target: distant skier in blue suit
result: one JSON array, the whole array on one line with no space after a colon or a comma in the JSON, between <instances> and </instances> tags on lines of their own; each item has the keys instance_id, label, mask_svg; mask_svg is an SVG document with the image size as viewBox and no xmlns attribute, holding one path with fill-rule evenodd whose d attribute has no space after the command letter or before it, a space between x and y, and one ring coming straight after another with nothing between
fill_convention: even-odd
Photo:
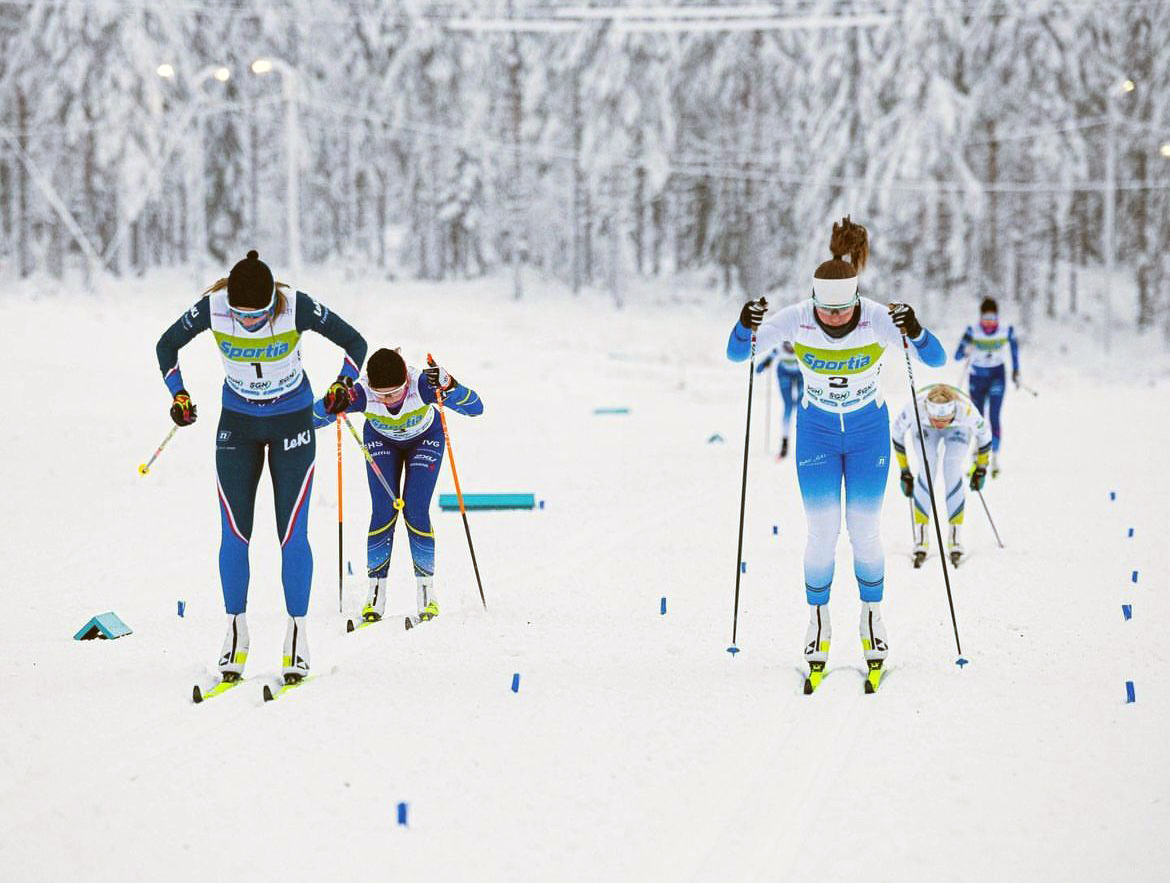
<instances>
[{"instance_id":1,"label":"distant skier in blue suit","mask_svg":"<svg viewBox=\"0 0 1170 883\"><path fill-rule=\"evenodd\" d=\"M789 440L789 429L794 412L803 395L803 379L792 343L785 340L781 346L774 349L761 361L756 370L759 374L767 369L775 358L779 391L783 404L783 411L781 417L781 444L778 458L783 458L788 454Z\"/></svg>"},{"instance_id":2,"label":"distant skier in blue suit","mask_svg":"<svg viewBox=\"0 0 1170 883\"><path fill-rule=\"evenodd\" d=\"M1013 326L1001 327L996 299L985 297L980 306L980 321L978 325L967 327L955 353L956 362L966 359L970 347L969 395L976 407L990 422L992 433L991 476L998 477L1000 470L998 458L1001 442L1001 421L1000 414L1005 392L1005 350L1010 350L1012 366L1012 379L1018 388L1020 377L1018 343Z\"/></svg>"}]
</instances>

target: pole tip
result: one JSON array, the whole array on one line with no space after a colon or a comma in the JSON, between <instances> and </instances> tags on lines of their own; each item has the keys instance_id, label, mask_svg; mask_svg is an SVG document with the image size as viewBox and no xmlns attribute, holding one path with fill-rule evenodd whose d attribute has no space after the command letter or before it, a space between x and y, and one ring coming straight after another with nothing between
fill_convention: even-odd
<instances>
[{"instance_id":1,"label":"pole tip","mask_svg":"<svg viewBox=\"0 0 1170 883\"><path fill-rule=\"evenodd\" d=\"M149 470L148 466L144 462L138 466L138 474L144 476L148 474Z\"/></svg>"},{"instance_id":2,"label":"pole tip","mask_svg":"<svg viewBox=\"0 0 1170 883\"><path fill-rule=\"evenodd\" d=\"M740 653L739 648L733 645L727 648L727 652L732 655L732 659L739 651Z\"/></svg>"}]
</instances>

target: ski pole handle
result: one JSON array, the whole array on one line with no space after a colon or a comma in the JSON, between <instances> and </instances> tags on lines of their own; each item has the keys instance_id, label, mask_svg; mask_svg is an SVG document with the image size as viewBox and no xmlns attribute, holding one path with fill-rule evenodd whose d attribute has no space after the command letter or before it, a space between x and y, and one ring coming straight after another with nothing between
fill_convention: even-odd
<instances>
[{"instance_id":1,"label":"ski pole handle","mask_svg":"<svg viewBox=\"0 0 1170 883\"><path fill-rule=\"evenodd\" d=\"M151 466L174 435L179 427L174 425L159 445L148 461L139 465L138 470L139 475L144 476L148 474Z\"/></svg>"},{"instance_id":2,"label":"ski pole handle","mask_svg":"<svg viewBox=\"0 0 1170 883\"><path fill-rule=\"evenodd\" d=\"M345 413L339 415L344 421L350 432L362 451L363 455L390 498L396 511L404 508L404 501L394 493L382 472Z\"/></svg>"}]
</instances>

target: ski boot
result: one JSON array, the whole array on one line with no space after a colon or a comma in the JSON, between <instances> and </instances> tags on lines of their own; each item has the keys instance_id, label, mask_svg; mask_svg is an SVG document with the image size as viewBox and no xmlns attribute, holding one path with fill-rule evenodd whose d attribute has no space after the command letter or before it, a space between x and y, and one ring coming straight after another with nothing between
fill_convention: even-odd
<instances>
[{"instance_id":1,"label":"ski boot","mask_svg":"<svg viewBox=\"0 0 1170 883\"><path fill-rule=\"evenodd\" d=\"M231 683L240 680L248 654L250 640L244 612L229 616L227 630L218 663L218 668L223 682Z\"/></svg>"},{"instance_id":2,"label":"ski boot","mask_svg":"<svg viewBox=\"0 0 1170 883\"><path fill-rule=\"evenodd\" d=\"M439 615L439 608L433 587L434 575L416 576L416 597L418 609L418 618L420 622L430 621Z\"/></svg>"},{"instance_id":3,"label":"ski boot","mask_svg":"<svg viewBox=\"0 0 1170 883\"><path fill-rule=\"evenodd\" d=\"M959 538L959 524L952 524L950 527L950 532L948 540L948 548L950 561L953 567L958 567L964 555L964 550Z\"/></svg>"},{"instance_id":4,"label":"ski boot","mask_svg":"<svg viewBox=\"0 0 1170 883\"><path fill-rule=\"evenodd\" d=\"M913 551L913 566L916 570L921 567L927 556L928 547L927 530L928 522L915 522L913 528L915 545Z\"/></svg>"},{"instance_id":5,"label":"ski boot","mask_svg":"<svg viewBox=\"0 0 1170 883\"><path fill-rule=\"evenodd\" d=\"M871 694L877 691L882 675L882 666L888 654L887 636L878 602L862 602L860 621L860 637L868 671L865 683L865 693Z\"/></svg>"},{"instance_id":6,"label":"ski boot","mask_svg":"<svg viewBox=\"0 0 1170 883\"><path fill-rule=\"evenodd\" d=\"M998 458L998 451L992 450L990 457L990 478L998 478L1001 470Z\"/></svg>"},{"instance_id":7,"label":"ski boot","mask_svg":"<svg viewBox=\"0 0 1170 883\"><path fill-rule=\"evenodd\" d=\"M362 619L366 622L376 622L381 620L385 611L387 588L387 577L377 578L371 577L368 598L362 612Z\"/></svg>"},{"instance_id":8,"label":"ski boot","mask_svg":"<svg viewBox=\"0 0 1170 883\"><path fill-rule=\"evenodd\" d=\"M788 455L789 440L786 436L782 438L779 454L779 459L783 459Z\"/></svg>"},{"instance_id":9,"label":"ski boot","mask_svg":"<svg viewBox=\"0 0 1170 883\"><path fill-rule=\"evenodd\" d=\"M282 662L282 673L285 684L295 684L307 677L309 670L309 650L305 617L289 617L284 644Z\"/></svg>"},{"instance_id":10,"label":"ski boot","mask_svg":"<svg viewBox=\"0 0 1170 883\"><path fill-rule=\"evenodd\" d=\"M804 657L810 670L803 687L804 695L810 695L815 691L822 681L830 645L831 635L831 627L827 605L810 605L810 620L806 634L804 649Z\"/></svg>"}]
</instances>

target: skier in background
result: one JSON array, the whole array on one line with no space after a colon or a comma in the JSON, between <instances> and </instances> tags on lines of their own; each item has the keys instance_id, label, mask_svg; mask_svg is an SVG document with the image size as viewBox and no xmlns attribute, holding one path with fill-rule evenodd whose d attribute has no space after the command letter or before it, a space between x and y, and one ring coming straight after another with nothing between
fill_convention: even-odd
<instances>
[{"instance_id":1,"label":"skier in background","mask_svg":"<svg viewBox=\"0 0 1170 883\"><path fill-rule=\"evenodd\" d=\"M796 404L801 400L803 393L803 380L792 344L788 341L784 341L781 346L771 351L760 363L757 368L757 374L765 371L775 358L779 392L783 403L783 412L781 418L781 444L779 452L780 460L787 456L789 444L789 429Z\"/></svg>"},{"instance_id":2,"label":"skier in background","mask_svg":"<svg viewBox=\"0 0 1170 883\"><path fill-rule=\"evenodd\" d=\"M977 451L973 470L970 474L970 490L981 491L987 474L988 458L992 445L992 434L987 422L968 397L955 387L941 383L924 388L918 395L919 414L927 419L922 428L927 460L926 468L932 478L938 474L937 465L941 456L946 506L949 523L948 550L952 564L958 565L964 552L960 536L965 500L964 483L971 440L976 441ZM927 554L931 504L926 475L920 462L916 479L910 472L904 443L908 431L917 452L917 421L914 402L908 402L892 425L892 443L899 467L902 492L908 497L913 497L914 547L913 567L920 567Z\"/></svg>"},{"instance_id":3,"label":"skier in background","mask_svg":"<svg viewBox=\"0 0 1170 883\"><path fill-rule=\"evenodd\" d=\"M890 304L888 308L859 294L858 273L866 263L869 249L866 229L847 218L833 227L830 243L831 259L818 266L812 278L812 297L783 308L765 323L766 300L746 303L728 341L727 356L735 362L749 358L754 333L758 347L766 351L786 340L792 342L804 379L804 394L796 425L796 467L808 524L808 537L804 557L805 589L811 615L803 653L811 669L804 692L813 692L824 674L831 634L827 605L834 574L835 553L840 530L842 483L845 496L845 517L854 553L854 568L862 603L860 629L863 651L870 670L865 689L876 689L888 647L880 609L884 586L884 555L880 538L880 516L888 474L890 443L888 410L878 387L882 356L887 347L902 348L905 335L920 360L937 367L945 363L945 352L933 334L923 329L909 304Z\"/></svg>"},{"instance_id":4,"label":"skier in background","mask_svg":"<svg viewBox=\"0 0 1170 883\"><path fill-rule=\"evenodd\" d=\"M309 672L309 651L305 621L311 587L312 558L307 536L308 512L314 467L315 445L312 417L313 393L302 367L300 333L312 329L346 350L340 373L325 393L324 408L337 413L347 406L368 346L362 336L342 319L307 294L277 282L256 251L249 251L245 259L235 264L228 277L215 282L192 307L163 334L156 347L160 370L172 395L171 418L181 427L196 422L196 408L184 386L178 362L179 350L202 331L212 330L225 368L221 414L216 437L216 471L221 518L220 575L229 622L218 666L224 682L240 680L250 644L245 615L250 574L249 555L256 492L267 450L282 557L282 579L288 618L281 671L287 684L299 681Z\"/></svg>"},{"instance_id":5,"label":"skier in background","mask_svg":"<svg viewBox=\"0 0 1170 883\"><path fill-rule=\"evenodd\" d=\"M366 466L372 508L367 543L367 571L371 585L362 618L367 622L379 621L384 615L387 595L387 577L395 530L400 511L407 530L416 581L417 620L428 621L440 613L434 588L435 542L430 517L430 505L445 449L444 433L433 409L441 393L444 407L467 416L481 415L484 405L475 391L458 383L444 368L434 365L422 371L406 364L398 349L381 348L370 356L364 376L355 384L345 411L362 412L366 419L363 435L367 449L402 504L394 506L368 460ZM329 403L324 398L314 405L313 421L316 428L331 424Z\"/></svg>"},{"instance_id":6,"label":"skier in background","mask_svg":"<svg viewBox=\"0 0 1170 883\"><path fill-rule=\"evenodd\" d=\"M1005 348L1010 349L1013 382L1018 386L1020 382L1018 343L1013 326L1007 326L1005 331L1001 330L996 299L985 297L980 304L980 320L977 326L967 326L955 354L956 362L967 358L967 347L971 346L969 382L970 398L980 412L990 421L992 435L991 476L998 477L1000 470L998 456L1001 440L1000 413L1005 392Z\"/></svg>"}]
</instances>

